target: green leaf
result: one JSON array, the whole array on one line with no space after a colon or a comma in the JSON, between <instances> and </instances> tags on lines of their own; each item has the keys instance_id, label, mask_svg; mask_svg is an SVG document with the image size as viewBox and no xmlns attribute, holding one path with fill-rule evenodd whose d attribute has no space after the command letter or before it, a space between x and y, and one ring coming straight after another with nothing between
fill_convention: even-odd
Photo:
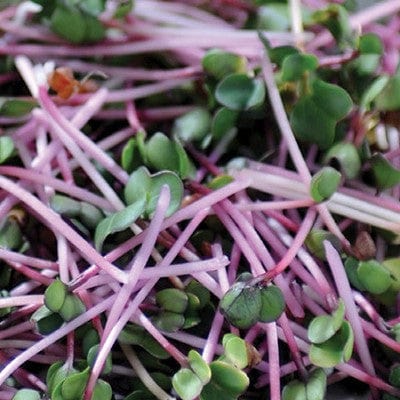
<instances>
[{"instance_id":1,"label":"green leaf","mask_svg":"<svg viewBox=\"0 0 400 400\"><path fill-rule=\"evenodd\" d=\"M210 364L211 374L212 375L211 382L212 382L223 389L227 393L233 396L237 396L244 392L247 388L249 384L249 379L245 373L237 368L225 362L221 361L214 361Z\"/></svg>"},{"instance_id":2,"label":"green leaf","mask_svg":"<svg viewBox=\"0 0 400 400\"><path fill-rule=\"evenodd\" d=\"M71 198L67 196L57 194L52 197L50 204L51 208L56 212L60 214L64 214L70 217L77 217L81 210L81 206L80 202Z\"/></svg>"},{"instance_id":3,"label":"green leaf","mask_svg":"<svg viewBox=\"0 0 400 400\"><path fill-rule=\"evenodd\" d=\"M79 215L80 219L84 225L91 229L93 229L97 227L97 226L104 217L103 213L96 207L89 203L84 202L80 202L80 210Z\"/></svg>"},{"instance_id":4,"label":"green leaf","mask_svg":"<svg viewBox=\"0 0 400 400\"><path fill-rule=\"evenodd\" d=\"M185 292L194 294L199 300L200 301L199 308L201 309L203 308L209 303L210 299L210 292L202 285L197 281L193 279L186 285Z\"/></svg>"},{"instance_id":5,"label":"green leaf","mask_svg":"<svg viewBox=\"0 0 400 400\"><path fill-rule=\"evenodd\" d=\"M244 74L231 74L222 80L218 85L215 92L215 95L218 102L231 110L242 111L248 110L263 103L265 98L265 87L263 82L259 79L255 78L251 78Z\"/></svg>"},{"instance_id":6,"label":"green leaf","mask_svg":"<svg viewBox=\"0 0 400 400\"><path fill-rule=\"evenodd\" d=\"M330 163L335 162L339 164L340 170L348 179L354 179L358 174L361 168L361 163L359 154L356 147L351 143L343 142L339 142L329 149L324 159L324 163Z\"/></svg>"},{"instance_id":7,"label":"green leaf","mask_svg":"<svg viewBox=\"0 0 400 400\"><path fill-rule=\"evenodd\" d=\"M99 378L95 385L93 393L91 400L111 400L113 394L112 389L109 383Z\"/></svg>"},{"instance_id":8,"label":"green leaf","mask_svg":"<svg viewBox=\"0 0 400 400\"><path fill-rule=\"evenodd\" d=\"M340 183L341 179L341 174L335 169L331 167L324 167L314 175L310 183L310 194L314 201L318 202L322 202L330 198L336 191Z\"/></svg>"},{"instance_id":9,"label":"green leaf","mask_svg":"<svg viewBox=\"0 0 400 400\"><path fill-rule=\"evenodd\" d=\"M146 199L152 185L151 175L145 167L140 167L135 171L131 174L126 185L124 189L124 195L126 203L129 205L137 203L138 204L145 199Z\"/></svg>"},{"instance_id":10,"label":"green leaf","mask_svg":"<svg viewBox=\"0 0 400 400\"><path fill-rule=\"evenodd\" d=\"M362 54L375 54L382 55L384 50L382 42L379 36L373 33L367 33L360 36L358 46L359 52Z\"/></svg>"},{"instance_id":11,"label":"green leaf","mask_svg":"<svg viewBox=\"0 0 400 400\"><path fill-rule=\"evenodd\" d=\"M350 324L346 321L344 321L339 331L332 337L323 343L313 344L310 346L309 355L310 361L315 365L324 368L328 368L333 367L342 362L347 362L350 358L352 353L354 341L354 336Z\"/></svg>"},{"instance_id":12,"label":"green leaf","mask_svg":"<svg viewBox=\"0 0 400 400\"><path fill-rule=\"evenodd\" d=\"M377 188L380 190L385 190L393 187L400 183L400 170L394 167L379 153L374 154L370 160L372 170Z\"/></svg>"},{"instance_id":13,"label":"green leaf","mask_svg":"<svg viewBox=\"0 0 400 400\"><path fill-rule=\"evenodd\" d=\"M136 169L140 167L143 163L142 157L138 147L136 137L131 138L123 148L121 155L121 165L128 173L132 173Z\"/></svg>"},{"instance_id":14,"label":"green leaf","mask_svg":"<svg viewBox=\"0 0 400 400\"><path fill-rule=\"evenodd\" d=\"M285 45L283 46L278 46L273 48L269 48L268 51L269 56L272 62L281 67L285 59L289 57L294 55L299 54L299 50L296 48L292 46Z\"/></svg>"},{"instance_id":15,"label":"green leaf","mask_svg":"<svg viewBox=\"0 0 400 400\"><path fill-rule=\"evenodd\" d=\"M184 142L198 141L204 138L209 131L211 126L211 116L209 112L204 108L198 107L181 116L175 120L173 125L172 130L173 135L177 137Z\"/></svg>"},{"instance_id":16,"label":"green leaf","mask_svg":"<svg viewBox=\"0 0 400 400\"><path fill-rule=\"evenodd\" d=\"M398 365L393 365L390 369L389 380L390 384L391 384L396 387L400 387L400 366Z\"/></svg>"},{"instance_id":17,"label":"green leaf","mask_svg":"<svg viewBox=\"0 0 400 400\"><path fill-rule=\"evenodd\" d=\"M175 151L178 157L179 163L179 167L177 172L182 179L189 178L194 178L196 174L196 170L193 164L190 160L185 150L179 141L175 139L173 143L175 147Z\"/></svg>"},{"instance_id":18,"label":"green leaf","mask_svg":"<svg viewBox=\"0 0 400 400\"><path fill-rule=\"evenodd\" d=\"M56 382L54 385L55 379L56 374L57 376L58 371L63 369L64 365L65 367L64 361L59 361L57 362L52 364L49 368L46 375L46 379L47 389L50 394L54 388L59 382Z\"/></svg>"},{"instance_id":19,"label":"green leaf","mask_svg":"<svg viewBox=\"0 0 400 400\"><path fill-rule=\"evenodd\" d=\"M339 239L335 235L328 231L320 229L312 229L306 238L305 243L309 251L314 255L322 260L326 260L324 244L322 243L326 240L330 242L338 251L341 251L341 243Z\"/></svg>"},{"instance_id":20,"label":"green leaf","mask_svg":"<svg viewBox=\"0 0 400 400\"><path fill-rule=\"evenodd\" d=\"M41 335L46 335L53 332L61 326L64 322L60 315L56 314L49 310L46 306L42 306L33 313L30 319L35 323L36 329Z\"/></svg>"},{"instance_id":21,"label":"green leaf","mask_svg":"<svg viewBox=\"0 0 400 400\"><path fill-rule=\"evenodd\" d=\"M288 30L290 27L290 19L288 5L286 4L282 4L276 1L264 6L259 7L257 14L257 29L264 30L278 31L280 32Z\"/></svg>"},{"instance_id":22,"label":"green leaf","mask_svg":"<svg viewBox=\"0 0 400 400\"><path fill-rule=\"evenodd\" d=\"M352 107L352 100L346 91L337 85L330 84L320 80L315 80L312 85L313 93L300 98L294 107L291 116L291 125L297 137L302 140L317 144L320 148L325 149L329 147L334 142L336 124L348 114Z\"/></svg>"},{"instance_id":23,"label":"green leaf","mask_svg":"<svg viewBox=\"0 0 400 400\"><path fill-rule=\"evenodd\" d=\"M400 68L398 68L395 75L389 78L387 83L385 86L375 98L375 106L377 110L382 111L391 111L396 110L400 108Z\"/></svg>"},{"instance_id":24,"label":"green leaf","mask_svg":"<svg viewBox=\"0 0 400 400\"><path fill-rule=\"evenodd\" d=\"M312 398L308 399L306 391L306 387L304 383L303 383L298 380L293 380L288 383L288 384L284 386L282 393L282 400L312 400L310 399Z\"/></svg>"},{"instance_id":25,"label":"green leaf","mask_svg":"<svg viewBox=\"0 0 400 400\"><path fill-rule=\"evenodd\" d=\"M247 367L249 363L248 352L248 346L244 340L237 336L232 334L225 334L223 340L224 354L225 358L229 363L233 364L236 368L243 369Z\"/></svg>"},{"instance_id":26,"label":"green leaf","mask_svg":"<svg viewBox=\"0 0 400 400\"><path fill-rule=\"evenodd\" d=\"M66 296L68 292L66 285L58 279L57 279L49 285L45 291L44 296L44 303L48 309L54 312L58 312L61 308L65 300Z\"/></svg>"},{"instance_id":27,"label":"green leaf","mask_svg":"<svg viewBox=\"0 0 400 400\"><path fill-rule=\"evenodd\" d=\"M97 344L90 348L88 352L87 357L86 356L88 366L92 368L96 360L99 349L99 344ZM102 370L102 374L107 374L111 372L112 368L112 363L111 352L110 352L107 357Z\"/></svg>"},{"instance_id":28,"label":"green leaf","mask_svg":"<svg viewBox=\"0 0 400 400\"><path fill-rule=\"evenodd\" d=\"M324 400L326 391L327 383L327 377L325 372L322 368L318 368L313 371L308 380L306 384L306 395L307 400Z\"/></svg>"},{"instance_id":29,"label":"green leaf","mask_svg":"<svg viewBox=\"0 0 400 400\"><path fill-rule=\"evenodd\" d=\"M199 396L203 388L203 384L200 379L191 369L183 368L174 375L172 379L172 383L173 387L179 396L184 400L192 400Z\"/></svg>"},{"instance_id":30,"label":"green leaf","mask_svg":"<svg viewBox=\"0 0 400 400\"><path fill-rule=\"evenodd\" d=\"M29 389L21 389L16 392L12 399L13 400L40 400L41 398L41 396L39 392L35 390Z\"/></svg>"},{"instance_id":31,"label":"green leaf","mask_svg":"<svg viewBox=\"0 0 400 400\"><path fill-rule=\"evenodd\" d=\"M281 290L277 286L273 285L269 285L261 288L260 290L261 302L261 307L259 315L259 321L264 322L270 322L274 321L280 317L285 308L285 300Z\"/></svg>"},{"instance_id":32,"label":"green leaf","mask_svg":"<svg viewBox=\"0 0 400 400\"><path fill-rule=\"evenodd\" d=\"M242 73L246 72L247 67L247 63L246 58L242 56L217 49L213 49L208 51L202 60L202 64L204 71L218 80L222 79L226 76L230 74L237 73Z\"/></svg>"},{"instance_id":33,"label":"green leaf","mask_svg":"<svg viewBox=\"0 0 400 400\"><path fill-rule=\"evenodd\" d=\"M85 18L82 13L78 10L72 7L67 7L59 4L52 15L50 21L50 27L53 32L62 37L73 43L79 43L84 41L86 32L86 25Z\"/></svg>"},{"instance_id":34,"label":"green leaf","mask_svg":"<svg viewBox=\"0 0 400 400\"><path fill-rule=\"evenodd\" d=\"M382 266L383 265L373 259L368 261L360 261L357 270L357 274L358 278L367 291L374 294L380 294L386 291L390 287L392 283L392 279L388 270Z\"/></svg>"},{"instance_id":35,"label":"green leaf","mask_svg":"<svg viewBox=\"0 0 400 400\"><path fill-rule=\"evenodd\" d=\"M59 363L52 364L48 372L46 381L47 383L49 393L53 399L53 394L55 390L59 387L61 389L62 382L69 376L78 372L77 370L69 366L63 362L57 362Z\"/></svg>"},{"instance_id":36,"label":"green leaf","mask_svg":"<svg viewBox=\"0 0 400 400\"><path fill-rule=\"evenodd\" d=\"M156 300L157 304L165 310L177 313L184 313L188 305L188 297L186 293L181 290L174 288L168 288L157 292L156 296Z\"/></svg>"},{"instance_id":37,"label":"green leaf","mask_svg":"<svg viewBox=\"0 0 400 400\"><path fill-rule=\"evenodd\" d=\"M238 328L246 329L255 324L259 319L262 305L261 292L258 287L251 286L247 286L247 284L242 282L238 282L231 287L225 294L221 300L220 307L222 313L230 323Z\"/></svg>"},{"instance_id":38,"label":"green leaf","mask_svg":"<svg viewBox=\"0 0 400 400\"><path fill-rule=\"evenodd\" d=\"M212 121L211 130L212 135L214 140L218 140L225 136L229 132L233 129L236 129L235 126L239 116L238 112L225 107L221 107L215 114Z\"/></svg>"},{"instance_id":39,"label":"green leaf","mask_svg":"<svg viewBox=\"0 0 400 400\"><path fill-rule=\"evenodd\" d=\"M353 41L354 36L352 32L347 11L343 6L336 4L332 4L326 8L321 10L316 11L313 16L315 22L320 24L326 27L331 33L340 47L345 47L353 45Z\"/></svg>"},{"instance_id":40,"label":"green leaf","mask_svg":"<svg viewBox=\"0 0 400 400\"><path fill-rule=\"evenodd\" d=\"M95 238L94 236L95 247L99 250L102 246L104 241L108 235L125 230L136 221L139 216L144 212L145 208L145 197L139 198L135 203L131 204L124 209L120 211L115 213L104 219L99 223L95 231Z\"/></svg>"},{"instance_id":41,"label":"green leaf","mask_svg":"<svg viewBox=\"0 0 400 400\"><path fill-rule=\"evenodd\" d=\"M357 270L359 264L359 260L356 259L351 257L348 257L345 262L344 265L347 276L352 285L357 289L361 291L365 291L366 289L363 285L358 277Z\"/></svg>"},{"instance_id":42,"label":"green leaf","mask_svg":"<svg viewBox=\"0 0 400 400\"><path fill-rule=\"evenodd\" d=\"M13 219L9 218L4 218L0 224L0 247L6 249L15 250L19 249L23 242L22 233L17 221Z\"/></svg>"},{"instance_id":43,"label":"green leaf","mask_svg":"<svg viewBox=\"0 0 400 400\"><path fill-rule=\"evenodd\" d=\"M302 78L306 72L315 70L318 66L318 58L312 54L308 54L296 53L285 57L282 64L281 79L285 82L290 81L294 81L298 80Z\"/></svg>"},{"instance_id":44,"label":"green leaf","mask_svg":"<svg viewBox=\"0 0 400 400\"><path fill-rule=\"evenodd\" d=\"M21 117L31 112L37 105L36 101L15 99L0 98L0 115L6 117Z\"/></svg>"},{"instance_id":45,"label":"green leaf","mask_svg":"<svg viewBox=\"0 0 400 400\"><path fill-rule=\"evenodd\" d=\"M170 195L170 202L166 212L166 217L171 216L174 212L178 210L181 204L182 199L184 190L182 181L177 174L171 171L163 171L152 175L151 180L151 188L147 196L146 214L151 218L156 209L160 193L163 186L166 185L169 187Z\"/></svg>"},{"instance_id":46,"label":"green leaf","mask_svg":"<svg viewBox=\"0 0 400 400\"><path fill-rule=\"evenodd\" d=\"M369 110L371 109L371 105L378 95L381 93L388 83L390 78L387 76L383 75L376 78L372 83L364 92L360 101L360 107L363 109Z\"/></svg>"},{"instance_id":47,"label":"green leaf","mask_svg":"<svg viewBox=\"0 0 400 400\"><path fill-rule=\"evenodd\" d=\"M84 41L87 42L96 42L102 40L105 36L105 29L103 25L98 18L90 15L85 15L85 32Z\"/></svg>"},{"instance_id":48,"label":"green leaf","mask_svg":"<svg viewBox=\"0 0 400 400\"><path fill-rule=\"evenodd\" d=\"M64 321L68 322L80 315L86 311L86 307L76 294L67 294L62 305L62 306L58 312L61 317L62 317Z\"/></svg>"},{"instance_id":49,"label":"green leaf","mask_svg":"<svg viewBox=\"0 0 400 400\"><path fill-rule=\"evenodd\" d=\"M204 385L210 381L211 377L211 370L209 366L206 362L197 351L193 350L190 350L188 354L188 361L190 366L193 371L201 381L203 385Z\"/></svg>"},{"instance_id":50,"label":"green leaf","mask_svg":"<svg viewBox=\"0 0 400 400\"><path fill-rule=\"evenodd\" d=\"M307 333L309 339L311 343L319 344L324 342L332 338L341 327L343 323L344 317L344 304L342 300L341 300L336 311L331 316L325 315L318 316L313 319L309 325Z\"/></svg>"},{"instance_id":51,"label":"green leaf","mask_svg":"<svg viewBox=\"0 0 400 400\"><path fill-rule=\"evenodd\" d=\"M156 327L161 330L167 332L176 332L184 326L185 321L185 317L181 314L173 312L166 311L159 314L153 318L153 322Z\"/></svg>"},{"instance_id":52,"label":"green leaf","mask_svg":"<svg viewBox=\"0 0 400 400\"><path fill-rule=\"evenodd\" d=\"M75 400L80 399L84 392L89 375L90 371L89 367L84 370L85 371L75 373L70 375L62 382L61 387L61 394L65 400Z\"/></svg>"},{"instance_id":53,"label":"green leaf","mask_svg":"<svg viewBox=\"0 0 400 400\"><path fill-rule=\"evenodd\" d=\"M128 15L132 10L133 9L134 1L132 0L120 0L118 3L117 9L115 11L113 17L117 19L121 19Z\"/></svg>"},{"instance_id":54,"label":"green leaf","mask_svg":"<svg viewBox=\"0 0 400 400\"><path fill-rule=\"evenodd\" d=\"M119 335L118 340L122 343L126 344L137 345L141 347L153 356L160 360L168 359L170 356L158 342L143 328L137 325L131 324L127 324L124 328Z\"/></svg>"},{"instance_id":55,"label":"green leaf","mask_svg":"<svg viewBox=\"0 0 400 400\"><path fill-rule=\"evenodd\" d=\"M170 170L175 172L179 172L179 158L175 148L174 142L170 140L167 136L160 132L157 132L150 138L146 145L146 150L147 160L150 165L157 170Z\"/></svg>"},{"instance_id":56,"label":"green leaf","mask_svg":"<svg viewBox=\"0 0 400 400\"><path fill-rule=\"evenodd\" d=\"M0 139L0 164L4 163L6 161L14 155L15 147L13 141L10 137L6 136L1 136Z\"/></svg>"}]
</instances>

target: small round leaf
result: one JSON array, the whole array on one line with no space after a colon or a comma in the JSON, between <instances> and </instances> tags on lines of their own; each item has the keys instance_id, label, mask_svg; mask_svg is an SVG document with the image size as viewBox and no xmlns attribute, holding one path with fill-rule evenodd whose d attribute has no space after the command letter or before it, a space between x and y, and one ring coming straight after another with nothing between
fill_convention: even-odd
<instances>
[{"instance_id":1,"label":"small round leaf","mask_svg":"<svg viewBox=\"0 0 400 400\"><path fill-rule=\"evenodd\" d=\"M361 261L357 269L357 275L361 283L366 290L371 293L376 294L380 294L386 291L390 287L392 283L392 279L388 270L385 268L378 262L374 260L370 260L368 261Z\"/></svg>"},{"instance_id":2,"label":"small round leaf","mask_svg":"<svg viewBox=\"0 0 400 400\"><path fill-rule=\"evenodd\" d=\"M178 313L184 313L187 307L188 303L188 297L186 293L181 290L174 288L169 288L159 291L156 295L156 300L157 304L163 308L164 310L173 312Z\"/></svg>"},{"instance_id":3,"label":"small round leaf","mask_svg":"<svg viewBox=\"0 0 400 400\"><path fill-rule=\"evenodd\" d=\"M203 388L203 384L198 376L194 372L189 369L183 368L174 375L172 379L172 383L173 387L179 396L184 400L192 400L199 396Z\"/></svg>"},{"instance_id":4,"label":"small round leaf","mask_svg":"<svg viewBox=\"0 0 400 400\"><path fill-rule=\"evenodd\" d=\"M241 111L248 110L263 103L265 96L265 87L263 82L258 79L249 77L245 74L232 74L223 79L218 85L215 92L216 99L223 105L232 110Z\"/></svg>"},{"instance_id":5,"label":"small round leaf","mask_svg":"<svg viewBox=\"0 0 400 400\"><path fill-rule=\"evenodd\" d=\"M13 396L12 400L40 400L41 398L41 396L39 392L35 390L29 389L21 389Z\"/></svg>"},{"instance_id":6,"label":"small round leaf","mask_svg":"<svg viewBox=\"0 0 400 400\"><path fill-rule=\"evenodd\" d=\"M211 370L208 364L207 363L201 356L198 352L194 350L190 350L188 354L188 358L189 364L194 373L198 376L201 381L203 385L209 382L211 378Z\"/></svg>"},{"instance_id":7,"label":"small round leaf","mask_svg":"<svg viewBox=\"0 0 400 400\"><path fill-rule=\"evenodd\" d=\"M48 309L54 312L58 312L61 308L65 300L66 296L68 292L66 285L58 279L57 279L49 285L45 291L44 296L44 302Z\"/></svg>"},{"instance_id":8,"label":"small round leaf","mask_svg":"<svg viewBox=\"0 0 400 400\"><path fill-rule=\"evenodd\" d=\"M271 286L262 287L260 290L261 301L262 303L259 316L259 321L264 322L271 322L276 320L281 315L285 308L285 300L281 290L275 285L269 285Z\"/></svg>"},{"instance_id":9,"label":"small round leaf","mask_svg":"<svg viewBox=\"0 0 400 400\"><path fill-rule=\"evenodd\" d=\"M335 193L340 183L341 178L341 174L335 169L331 167L324 167L317 173L313 176L310 184L310 188L311 196L315 202L320 202L325 201Z\"/></svg>"}]
</instances>

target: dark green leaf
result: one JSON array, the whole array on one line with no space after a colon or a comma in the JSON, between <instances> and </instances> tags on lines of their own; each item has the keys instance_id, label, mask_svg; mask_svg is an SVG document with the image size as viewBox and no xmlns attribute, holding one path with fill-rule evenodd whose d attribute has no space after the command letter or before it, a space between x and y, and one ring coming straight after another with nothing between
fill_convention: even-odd
<instances>
[{"instance_id":1,"label":"dark green leaf","mask_svg":"<svg viewBox=\"0 0 400 400\"><path fill-rule=\"evenodd\" d=\"M86 24L84 15L78 10L74 8L61 5L58 5L51 17L50 24L51 29L57 34L62 37L73 43L79 43L85 40Z\"/></svg>"},{"instance_id":2,"label":"dark green leaf","mask_svg":"<svg viewBox=\"0 0 400 400\"><path fill-rule=\"evenodd\" d=\"M357 289L361 291L367 290L366 289L363 285L358 277L357 270L359 263L360 262L356 259L351 257L348 257L345 262L344 265L347 276L352 285Z\"/></svg>"},{"instance_id":3,"label":"dark green leaf","mask_svg":"<svg viewBox=\"0 0 400 400\"><path fill-rule=\"evenodd\" d=\"M95 231L95 245L97 249L101 249L103 243L107 236L113 233L119 232L126 229L135 222L140 215L144 212L146 199L144 196L140 199L137 199L136 203L131 204L122 210L111 215L99 223Z\"/></svg>"},{"instance_id":4,"label":"dark green leaf","mask_svg":"<svg viewBox=\"0 0 400 400\"><path fill-rule=\"evenodd\" d=\"M32 314L31 319L35 324L37 331L42 335L46 335L53 332L61 326L64 322L60 315L57 314L50 311L46 306L42 306Z\"/></svg>"},{"instance_id":5,"label":"dark green leaf","mask_svg":"<svg viewBox=\"0 0 400 400\"><path fill-rule=\"evenodd\" d=\"M389 78L387 83L385 86L375 98L375 106L378 110L383 111L389 111L396 110L400 108L400 68L398 68L395 75Z\"/></svg>"},{"instance_id":6,"label":"dark green leaf","mask_svg":"<svg viewBox=\"0 0 400 400\"><path fill-rule=\"evenodd\" d=\"M315 174L312 178L310 185L310 194L314 201L318 202L322 202L330 198L336 191L340 183L341 179L341 174L335 169L331 167L324 167Z\"/></svg>"},{"instance_id":7,"label":"dark green leaf","mask_svg":"<svg viewBox=\"0 0 400 400\"><path fill-rule=\"evenodd\" d=\"M156 327L163 331L168 332L176 332L184 326L185 321L185 317L181 314L173 312L165 311L159 314L153 318L153 322Z\"/></svg>"},{"instance_id":8,"label":"dark green leaf","mask_svg":"<svg viewBox=\"0 0 400 400\"><path fill-rule=\"evenodd\" d=\"M240 282L233 285L225 294L221 300L220 305L221 311L231 324L239 328L247 329L256 323L259 319L262 305L261 293L259 287L247 286L246 283Z\"/></svg>"},{"instance_id":9,"label":"dark green leaf","mask_svg":"<svg viewBox=\"0 0 400 400\"><path fill-rule=\"evenodd\" d=\"M87 355L87 362L89 366L89 367L93 368L99 349L99 344L97 344L90 348L90 349ZM109 353L107 357L104 365L102 371L103 374L107 374L111 372L112 368L112 362L111 353Z\"/></svg>"},{"instance_id":10,"label":"dark green leaf","mask_svg":"<svg viewBox=\"0 0 400 400\"><path fill-rule=\"evenodd\" d=\"M285 59L289 57L294 55L299 54L299 50L296 48L292 46L284 45L286 46L279 46L272 48L269 49L268 52L270 58L272 62L281 67Z\"/></svg>"},{"instance_id":11,"label":"dark green leaf","mask_svg":"<svg viewBox=\"0 0 400 400\"><path fill-rule=\"evenodd\" d=\"M118 339L121 343L128 344L137 345L141 347L149 353L158 359L166 359L170 357L169 353L167 353L159 343L143 328L137 325L129 324L121 331Z\"/></svg>"},{"instance_id":12,"label":"dark green leaf","mask_svg":"<svg viewBox=\"0 0 400 400\"><path fill-rule=\"evenodd\" d=\"M239 113L231 110L225 107L221 107L215 114L212 121L211 130L212 135L215 140L219 140L227 134L233 129L235 129L235 125L237 120L239 116Z\"/></svg>"},{"instance_id":13,"label":"dark green leaf","mask_svg":"<svg viewBox=\"0 0 400 400\"><path fill-rule=\"evenodd\" d=\"M265 87L263 82L256 78L251 78L244 74L233 74L228 76L219 83L216 89L215 94L217 101L226 107L232 110L241 111L248 110L263 103L265 96Z\"/></svg>"},{"instance_id":14,"label":"dark green leaf","mask_svg":"<svg viewBox=\"0 0 400 400\"><path fill-rule=\"evenodd\" d=\"M400 387L400 366L398 365L393 365L390 370L389 381L392 385L396 387Z\"/></svg>"},{"instance_id":15,"label":"dark green leaf","mask_svg":"<svg viewBox=\"0 0 400 400\"><path fill-rule=\"evenodd\" d=\"M67 196L57 194L52 197L50 204L51 208L58 213L66 215L70 217L77 217L81 210L81 206L80 202L71 198Z\"/></svg>"},{"instance_id":16,"label":"dark green leaf","mask_svg":"<svg viewBox=\"0 0 400 400\"><path fill-rule=\"evenodd\" d=\"M259 321L264 322L270 322L274 321L280 317L285 308L285 300L283 296L282 292L277 286L273 285L269 285L260 289L261 303L262 303L259 315Z\"/></svg>"},{"instance_id":17,"label":"dark green leaf","mask_svg":"<svg viewBox=\"0 0 400 400\"><path fill-rule=\"evenodd\" d=\"M296 135L299 139L318 144L319 147L325 149L332 145L335 135L336 124L348 114L352 107L352 100L345 90L338 86L319 80L315 80L312 86L313 90L312 94L302 97L296 104L291 115L291 124Z\"/></svg>"},{"instance_id":18,"label":"dark green leaf","mask_svg":"<svg viewBox=\"0 0 400 400\"><path fill-rule=\"evenodd\" d=\"M377 35L373 33L367 33L359 37L359 39L358 48L361 54L376 54L381 55L383 52L383 45L381 40L378 35Z\"/></svg>"},{"instance_id":19,"label":"dark green leaf","mask_svg":"<svg viewBox=\"0 0 400 400\"><path fill-rule=\"evenodd\" d=\"M316 56L309 54L296 53L288 56L284 58L282 65L281 79L285 82L288 81L295 81L300 79L304 77L305 72L311 71L315 70L318 66L318 60Z\"/></svg>"},{"instance_id":20,"label":"dark green leaf","mask_svg":"<svg viewBox=\"0 0 400 400\"><path fill-rule=\"evenodd\" d=\"M373 155L370 161L372 170L377 188L380 190L385 190L393 187L400 183L400 170L394 167L379 153Z\"/></svg>"},{"instance_id":21,"label":"dark green leaf","mask_svg":"<svg viewBox=\"0 0 400 400\"><path fill-rule=\"evenodd\" d=\"M136 138L131 138L124 147L122 151L121 158L121 165L128 173L132 173L132 172L143 164L143 161L137 143Z\"/></svg>"},{"instance_id":22,"label":"dark green leaf","mask_svg":"<svg viewBox=\"0 0 400 400\"><path fill-rule=\"evenodd\" d=\"M210 75L219 80L230 74L237 73L242 73L246 72L247 65L246 58L242 56L217 49L209 50L203 58L202 63L203 69Z\"/></svg>"},{"instance_id":23,"label":"dark green leaf","mask_svg":"<svg viewBox=\"0 0 400 400\"><path fill-rule=\"evenodd\" d=\"M204 307L209 303L210 299L210 292L202 285L197 281L193 279L187 284L187 285L185 289L187 293L191 293L195 295L199 300L200 301L199 308L203 308Z\"/></svg>"},{"instance_id":24,"label":"dark green leaf","mask_svg":"<svg viewBox=\"0 0 400 400\"><path fill-rule=\"evenodd\" d=\"M347 11L343 6L336 4L332 4L324 9L316 11L313 16L315 22L320 24L326 27L330 31L332 35L336 40L340 47L346 47L353 44L353 40L354 36L352 32Z\"/></svg>"},{"instance_id":25,"label":"dark green leaf","mask_svg":"<svg viewBox=\"0 0 400 400\"><path fill-rule=\"evenodd\" d=\"M37 106L37 102L30 100L24 100L14 99L0 98L0 115L6 117L21 117L31 112L33 108Z\"/></svg>"},{"instance_id":26,"label":"dark green leaf","mask_svg":"<svg viewBox=\"0 0 400 400\"><path fill-rule=\"evenodd\" d=\"M186 293L181 290L174 288L168 288L157 292L156 296L156 300L157 304L165 310L177 313L184 313L188 305L188 297Z\"/></svg>"}]
</instances>

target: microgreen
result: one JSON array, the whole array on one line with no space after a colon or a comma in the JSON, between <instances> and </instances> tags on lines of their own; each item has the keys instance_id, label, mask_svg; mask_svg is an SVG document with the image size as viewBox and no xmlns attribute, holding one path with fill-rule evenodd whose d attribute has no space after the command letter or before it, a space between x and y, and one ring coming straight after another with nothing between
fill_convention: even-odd
<instances>
[{"instance_id":1,"label":"microgreen","mask_svg":"<svg viewBox=\"0 0 400 400\"><path fill-rule=\"evenodd\" d=\"M398 247L400 231L399 90L400 75L399 54L400 3L392 0L345 2L269 0L170 1L154 0L48 0L20 1L4 0L0 7L0 83L2 90L0 106L0 398L6 400L152 400L156 399L211 400L262 399L281 400L319 400L336 394L334 388L349 377L375 400L400 398L399 364L400 320L398 313L400 282Z\"/></svg>"}]
</instances>

